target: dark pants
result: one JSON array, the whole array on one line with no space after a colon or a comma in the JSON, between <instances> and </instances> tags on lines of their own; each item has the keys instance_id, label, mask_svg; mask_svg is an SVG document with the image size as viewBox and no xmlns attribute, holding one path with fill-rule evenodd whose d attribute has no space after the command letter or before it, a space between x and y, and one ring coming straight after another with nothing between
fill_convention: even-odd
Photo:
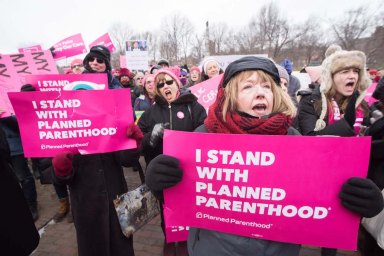
<instances>
[{"instance_id":1,"label":"dark pants","mask_svg":"<svg viewBox=\"0 0 384 256\"><path fill-rule=\"evenodd\" d=\"M321 256L336 256L337 253L337 249L331 248L326 248L322 247L321 250Z\"/></svg>"},{"instance_id":2,"label":"dark pants","mask_svg":"<svg viewBox=\"0 0 384 256\"><path fill-rule=\"evenodd\" d=\"M53 181L53 185L57 195L59 199L65 198L68 197L68 193L67 186L66 184L61 184L54 182Z\"/></svg>"},{"instance_id":3,"label":"dark pants","mask_svg":"<svg viewBox=\"0 0 384 256\"><path fill-rule=\"evenodd\" d=\"M25 155L18 155L16 156L12 156L11 159L14 171L17 177L22 189L27 202L29 205L36 204L37 202L37 195L34 177L33 176L28 166L27 159L23 156Z\"/></svg>"}]
</instances>

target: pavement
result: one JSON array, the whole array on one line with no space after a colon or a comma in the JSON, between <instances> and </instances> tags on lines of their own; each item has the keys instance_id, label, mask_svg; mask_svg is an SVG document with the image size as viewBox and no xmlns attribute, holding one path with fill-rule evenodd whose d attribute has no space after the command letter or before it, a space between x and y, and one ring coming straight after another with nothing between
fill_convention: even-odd
<instances>
[{"instance_id":1,"label":"pavement","mask_svg":"<svg viewBox=\"0 0 384 256\"><path fill-rule=\"evenodd\" d=\"M37 179L36 184L38 196L38 202L39 218L35 223L41 237L40 242L37 248L32 254L34 256L77 256L77 244L74 224L68 222L66 218L62 222L56 223L52 219L58 207L58 200L52 185L41 185ZM162 256L162 248L164 239L160 224L160 217L158 216L134 234L134 248L136 256ZM129 189L133 189L140 185L139 173L133 172L131 168L123 168ZM321 256L320 249L316 247L303 246L299 256ZM337 256L359 256L358 252L346 251L338 251Z\"/></svg>"}]
</instances>

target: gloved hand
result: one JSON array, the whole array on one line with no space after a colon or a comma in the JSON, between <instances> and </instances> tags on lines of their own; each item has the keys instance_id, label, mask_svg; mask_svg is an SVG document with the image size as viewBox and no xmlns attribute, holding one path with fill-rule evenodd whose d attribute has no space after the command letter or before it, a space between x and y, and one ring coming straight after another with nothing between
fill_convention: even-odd
<instances>
[{"instance_id":1,"label":"gloved hand","mask_svg":"<svg viewBox=\"0 0 384 256\"><path fill-rule=\"evenodd\" d=\"M157 191L161 191L165 189L173 186L180 182L182 178L183 173L179 166L179 160L171 156L161 154L151 160L147 167L146 174L146 178L145 178L147 186L152 190Z\"/></svg>"},{"instance_id":2,"label":"gloved hand","mask_svg":"<svg viewBox=\"0 0 384 256\"><path fill-rule=\"evenodd\" d=\"M365 134L367 136L372 136L372 140L383 140L384 138L384 116L373 123L367 130Z\"/></svg>"},{"instance_id":3,"label":"gloved hand","mask_svg":"<svg viewBox=\"0 0 384 256\"><path fill-rule=\"evenodd\" d=\"M71 152L66 151L68 152L63 152L56 155L52 160L52 164L54 169L55 175L59 177L63 177L70 176L72 173L73 168L72 166L72 162L74 154Z\"/></svg>"},{"instance_id":4,"label":"gloved hand","mask_svg":"<svg viewBox=\"0 0 384 256\"><path fill-rule=\"evenodd\" d=\"M354 128L354 124L356 119L356 106L355 108L357 98L359 97L359 92L356 90L352 95L348 104L345 111L344 117L345 121L349 124L352 129Z\"/></svg>"},{"instance_id":5,"label":"gloved hand","mask_svg":"<svg viewBox=\"0 0 384 256\"><path fill-rule=\"evenodd\" d=\"M384 102L384 77L382 77L379 81L372 95L375 99L380 100L382 102Z\"/></svg>"},{"instance_id":6,"label":"gloved hand","mask_svg":"<svg viewBox=\"0 0 384 256\"><path fill-rule=\"evenodd\" d=\"M168 128L169 127L169 123L157 123L154 127L151 134L150 139L150 146L154 148L158 144L160 140L163 136L164 132L164 128Z\"/></svg>"},{"instance_id":7,"label":"gloved hand","mask_svg":"<svg viewBox=\"0 0 384 256\"><path fill-rule=\"evenodd\" d=\"M384 202L382 194L380 190L377 186L372 180L365 178L361 178L353 177L343 184L342 189L339 195L342 201L342 205L346 208L358 214L362 217L372 217L376 215L381 212L384 206Z\"/></svg>"},{"instance_id":8,"label":"gloved hand","mask_svg":"<svg viewBox=\"0 0 384 256\"><path fill-rule=\"evenodd\" d=\"M136 140L137 146L137 148L139 148L142 140L144 136L140 128L139 128L134 122L129 125L128 126L126 133L127 137L132 139Z\"/></svg>"}]
</instances>

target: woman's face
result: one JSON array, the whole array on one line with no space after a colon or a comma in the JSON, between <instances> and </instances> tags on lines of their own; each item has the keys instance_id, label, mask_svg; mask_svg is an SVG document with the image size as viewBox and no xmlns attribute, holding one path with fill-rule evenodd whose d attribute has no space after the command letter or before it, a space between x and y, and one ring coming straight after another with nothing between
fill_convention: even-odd
<instances>
[{"instance_id":1,"label":"woman's face","mask_svg":"<svg viewBox=\"0 0 384 256\"><path fill-rule=\"evenodd\" d=\"M248 114L252 116L259 117L267 115L271 113L273 108L273 99L272 84L268 81L263 82L255 71L251 76L239 82L238 86L237 97L236 106L237 104L237 110Z\"/></svg>"},{"instance_id":2,"label":"woman's face","mask_svg":"<svg viewBox=\"0 0 384 256\"><path fill-rule=\"evenodd\" d=\"M178 97L179 93L178 94L179 90L177 83L169 75L165 74L164 77L165 80L161 81L156 85L159 91L161 96L166 99L168 103L171 103L172 102Z\"/></svg>"},{"instance_id":3,"label":"woman's face","mask_svg":"<svg viewBox=\"0 0 384 256\"><path fill-rule=\"evenodd\" d=\"M288 93L288 81L284 78L280 78L280 83L282 90L286 93Z\"/></svg>"},{"instance_id":4,"label":"woman's face","mask_svg":"<svg viewBox=\"0 0 384 256\"><path fill-rule=\"evenodd\" d=\"M149 95L154 95L154 88L155 90L154 83L154 78L152 77L148 77L146 80L145 84L145 88Z\"/></svg>"},{"instance_id":5,"label":"woman's face","mask_svg":"<svg viewBox=\"0 0 384 256\"><path fill-rule=\"evenodd\" d=\"M98 73L101 73L106 71L106 64L104 60L103 59L95 58L97 57L94 57L90 58L88 63L92 70Z\"/></svg>"},{"instance_id":6,"label":"woman's face","mask_svg":"<svg viewBox=\"0 0 384 256\"><path fill-rule=\"evenodd\" d=\"M207 76L210 78L214 77L218 75L219 75L219 70L220 70L216 63L212 61L207 64Z\"/></svg>"},{"instance_id":7,"label":"woman's face","mask_svg":"<svg viewBox=\"0 0 384 256\"><path fill-rule=\"evenodd\" d=\"M191 80L195 82L196 81L199 79L199 72L197 70L193 70L190 74L190 76Z\"/></svg>"},{"instance_id":8,"label":"woman's face","mask_svg":"<svg viewBox=\"0 0 384 256\"><path fill-rule=\"evenodd\" d=\"M136 78L136 84L142 88L143 86L143 82L144 76L142 75L138 75Z\"/></svg>"},{"instance_id":9,"label":"woman's face","mask_svg":"<svg viewBox=\"0 0 384 256\"><path fill-rule=\"evenodd\" d=\"M347 97L352 95L356 88L357 83L359 78L359 69L355 68L347 68L349 69L342 70L334 74L333 78L333 82L335 87L336 93L336 97L340 97L343 96Z\"/></svg>"}]
</instances>

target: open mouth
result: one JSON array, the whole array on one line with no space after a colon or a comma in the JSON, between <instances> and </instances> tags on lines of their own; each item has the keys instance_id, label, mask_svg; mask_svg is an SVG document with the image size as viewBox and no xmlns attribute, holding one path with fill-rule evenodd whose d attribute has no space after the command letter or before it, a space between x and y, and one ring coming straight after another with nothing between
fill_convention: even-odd
<instances>
[{"instance_id":1,"label":"open mouth","mask_svg":"<svg viewBox=\"0 0 384 256\"><path fill-rule=\"evenodd\" d=\"M349 82L345 85L348 87L353 87L355 83L352 81Z\"/></svg>"},{"instance_id":2,"label":"open mouth","mask_svg":"<svg viewBox=\"0 0 384 256\"><path fill-rule=\"evenodd\" d=\"M266 104L259 104L255 105L252 109L252 110L257 111L265 111L267 107Z\"/></svg>"},{"instance_id":3,"label":"open mouth","mask_svg":"<svg viewBox=\"0 0 384 256\"><path fill-rule=\"evenodd\" d=\"M164 92L166 96L172 96L172 92L170 91L166 91Z\"/></svg>"}]
</instances>

